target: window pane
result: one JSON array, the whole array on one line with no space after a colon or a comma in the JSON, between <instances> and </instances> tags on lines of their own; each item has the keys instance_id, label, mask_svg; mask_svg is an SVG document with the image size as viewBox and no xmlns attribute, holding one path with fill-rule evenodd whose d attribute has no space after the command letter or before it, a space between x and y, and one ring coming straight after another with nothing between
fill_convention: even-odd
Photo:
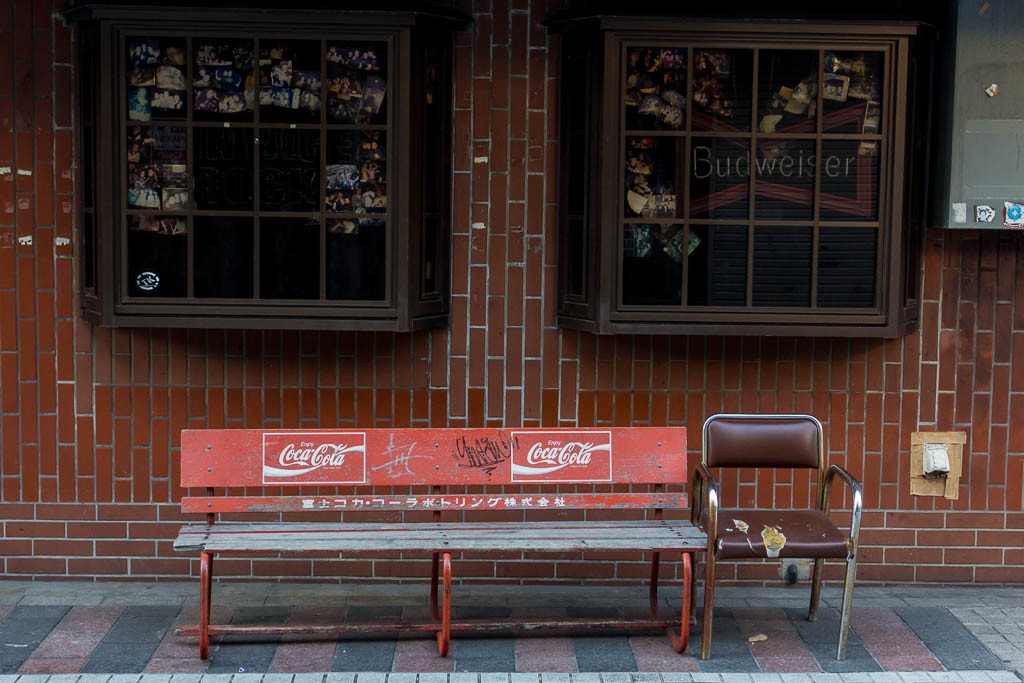
<instances>
[{"instance_id":1,"label":"window pane","mask_svg":"<svg viewBox=\"0 0 1024 683\"><path fill-rule=\"evenodd\" d=\"M251 129L200 127L193 129L193 156L195 167L195 184L194 189L196 208L203 210L253 211L253 133Z\"/></svg>"},{"instance_id":2,"label":"window pane","mask_svg":"<svg viewBox=\"0 0 1024 683\"><path fill-rule=\"evenodd\" d=\"M326 210L330 212L385 213L387 209L387 185L386 181L387 139L385 131L346 131L329 131L327 138L326 174L324 179Z\"/></svg>"},{"instance_id":3,"label":"window pane","mask_svg":"<svg viewBox=\"0 0 1024 683\"><path fill-rule=\"evenodd\" d=\"M261 121L267 123L319 123L321 115L322 74L321 69L321 43L316 41L261 39L260 44L260 78L259 99Z\"/></svg>"},{"instance_id":4,"label":"window pane","mask_svg":"<svg viewBox=\"0 0 1024 683\"><path fill-rule=\"evenodd\" d=\"M626 107L626 128L636 130L679 130L683 128L685 117L686 67L687 49L675 47L644 47L628 48L624 95Z\"/></svg>"},{"instance_id":5,"label":"window pane","mask_svg":"<svg viewBox=\"0 0 1024 683\"><path fill-rule=\"evenodd\" d=\"M333 123L387 124L387 95L388 80L387 43L343 42L329 42L327 48L327 121Z\"/></svg>"},{"instance_id":6,"label":"window pane","mask_svg":"<svg viewBox=\"0 0 1024 683\"><path fill-rule=\"evenodd\" d=\"M187 257L188 241L186 224L184 217L168 216L135 215L129 217L127 241L127 281L129 296L156 297L187 297Z\"/></svg>"},{"instance_id":7,"label":"window pane","mask_svg":"<svg viewBox=\"0 0 1024 683\"><path fill-rule=\"evenodd\" d=\"M194 220L194 295L201 298L234 298L251 299L254 295L253 273L254 265L254 243L252 217L205 217L197 216Z\"/></svg>"},{"instance_id":8,"label":"window pane","mask_svg":"<svg viewBox=\"0 0 1024 683\"><path fill-rule=\"evenodd\" d=\"M687 294L687 304L693 306L745 306L746 300L747 256L748 230L747 226L693 226L690 241L690 251L688 263Z\"/></svg>"},{"instance_id":9,"label":"window pane","mask_svg":"<svg viewBox=\"0 0 1024 683\"><path fill-rule=\"evenodd\" d=\"M260 298L273 299L319 299L320 270L318 266L320 262L320 225L318 219L292 218L264 218L260 223Z\"/></svg>"},{"instance_id":10,"label":"window pane","mask_svg":"<svg viewBox=\"0 0 1024 683\"><path fill-rule=\"evenodd\" d=\"M864 134L882 134L880 118L881 97L884 68L884 55L880 53L842 52L825 51L824 56L823 106L823 131L829 133Z\"/></svg>"},{"instance_id":11,"label":"window pane","mask_svg":"<svg viewBox=\"0 0 1024 683\"><path fill-rule=\"evenodd\" d=\"M762 134L807 132L816 133L816 114L818 94L818 52L803 50L761 50L759 55L758 130Z\"/></svg>"},{"instance_id":12,"label":"window pane","mask_svg":"<svg viewBox=\"0 0 1024 683\"><path fill-rule=\"evenodd\" d=\"M682 301L682 265L684 246L684 231L681 225L634 224L624 226L623 241L623 260L622 277L623 303L629 305L680 305Z\"/></svg>"},{"instance_id":13,"label":"window pane","mask_svg":"<svg viewBox=\"0 0 1024 683\"><path fill-rule=\"evenodd\" d=\"M690 194L690 214L692 218L706 218L747 220L749 216L749 194L750 150L749 141L745 139L723 138L694 138L691 149L690 170L691 185Z\"/></svg>"},{"instance_id":14,"label":"window pane","mask_svg":"<svg viewBox=\"0 0 1024 683\"><path fill-rule=\"evenodd\" d=\"M252 121L257 95L254 71L254 43L250 40L214 38L198 38L193 40L194 50L193 75L193 118L198 121Z\"/></svg>"},{"instance_id":15,"label":"window pane","mask_svg":"<svg viewBox=\"0 0 1024 683\"><path fill-rule=\"evenodd\" d=\"M260 131L261 180L260 197L260 208L265 211L317 211L320 205L320 131L267 128Z\"/></svg>"},{"instance_id":16,"label":"window pane","mask_svg":"<svg viewBox=\"0 0 1024 683\"><path fill-rule=\"evenodd\" d=\"M758 139L755 167L756 179L755 190L756 194L755 211L756 218L762 220L813 220L813 200L816 162L815 155L815 140L771 139Z\"/></svg>"},{"instance_id":17,"label":"window pane","mask_svg":"<svg viewBox=\"0 0 1024 683\"><path fill-rule=\"evenodd\" d=\"M693 101L692 126L694 130L739 131L747 133L751 130L753 50L698 49L694 51L693 78Z\"/></svg>"},{"instance_id":18,"label":"window pane","mask_svg":"<svg viewBox=\"0 0 1024 683\"><path fill-rule=\"evenodd\" d=\"M129 37L127 43L127 113L129 121L143 121L186 118L187 94L185 41L181 37L149 37Z\"/></svg>"},{"instance_id":19,"label":"window pane","mask_svg":"<svg viewBox=\"0 0 1024 683\"><path fill-rule=\"evenodd\" d=\"M820 231L818 253L818 305L825 307L872 307L876 304L874 299L877 231L873 228L822 227Z\"/></svg>"},{"instance_id":20,"label":"window pane","mask_svg":"<svg viewBox=\"0 0 1024 683\"><path fill-rule=\"evenodd\" d=\"M337 220L328 222L326 263L327 277L327 298L333 300L344 300L383 301L386 293L386 278L389 271L386 258L386 221L375 219Z\"/></svg>"},{"instance_id":21,"label":"window pane","mask_svg":"<svg viewBox=\"0 0 1024 683\"><path fill-rule=\"evenodd\" d=\"M127 134L126 151L128 182L126 201L128 207L175 211L185 211L189 206L188 179L186 160L186 128L179 127L138 125L130 127Z\"/></svg>"},{"instance_id":22,"label":"window pane","mask_svg":"<svg viewBox=\"0 0 1024 683\"><path fill-rule=\"evenodd\" d=\"M679 215L677 197L681 172L677 149L678 142L676 138L635 136L626 138L625 199L625 217L662 218L673 218Z\"/></svg>"},{"instance_id":23,"label":"window pane","mask_svg":"<svg viewBox=\"0 0 1024 683\"><path fill-rule=\"evenodd\" d=\"M755 227L754 233L752 301L754 306L782 307L787 306L809 307L810 303L812 229L808 227Z\"/></svg>"},{"instance_id":24,"label":"window pane","mask_svg":"<svg viewBox=\"0 0 1024 683\"><path fill-rule=\"evenodd\" d=\"M833 140L822 142L822 157L818 164L821 181L821 219L825 221L877 221L878 179L878 157L875 149L866 149L857 140Z\"/></svg>"}]
</instances>

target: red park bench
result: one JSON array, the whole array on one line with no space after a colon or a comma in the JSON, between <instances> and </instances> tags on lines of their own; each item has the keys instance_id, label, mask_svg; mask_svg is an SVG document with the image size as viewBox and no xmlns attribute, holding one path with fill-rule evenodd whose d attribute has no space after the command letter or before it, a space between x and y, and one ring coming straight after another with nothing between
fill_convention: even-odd
<instances>
[{"instance_id":1,"label":"red park bench","mask_svg":"<svg viewBox=\"0 0 1024 683\"><path fill-rule=\"evenodd\" d=\"M200 553L200 624L177 629L183 635L199 635L199 657L209 658L209 637L230 634L335 633L369 631L435 631L440 655L448 654L451 630L558 629L597 625L631 628L668 628L674 648L682 653L688 643L693 553L707 550L707 536L688 521L663 518L662 511L687 509L685 428L549 429L191 430L182 431L181 485L196 494L181 499L183 513L206 513L206 521L182 526L173 548ZM214 557L231 555L323 554L420 556L429 560L431 620L426 622L252 625L210 625ZM498 553L555 553L601 551L651 553L650 617L637 619L452 621L452 577L459 559ZM661 553L678 553L682 563L683 607L677 622L657 614L658 563ZM588 518L587 510L622 511L623 515L599 515L600 520ZM519 520L507 521L509 510L524 510ZM394 511L394 521L380 521L380 511ZM373 522L358 519L362 511L373 511ZM438 615L438 583L443 587ZM291 521L287 513L306 513Z\"/></svg>"}]
</instances>

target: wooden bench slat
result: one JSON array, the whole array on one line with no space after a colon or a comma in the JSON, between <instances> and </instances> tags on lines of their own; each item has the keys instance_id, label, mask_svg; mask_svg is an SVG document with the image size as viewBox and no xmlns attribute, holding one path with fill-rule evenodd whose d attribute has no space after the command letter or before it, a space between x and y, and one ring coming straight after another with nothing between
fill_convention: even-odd
<instances>
[{"instance_id":1,"label":"wooden bench slat","mask_svg":"<svg viewBox=\"0 0 1024 683\"><path fill-rule=\"evenodd\" d=\"M554 493L532 494L508 493L421 495L308 496L195 496L182 498L181 507L183 513L224 513L377 510L424 510L429 511L462 510L466 511L479 510L600 509L623 510L659 508L668 509L688 509L688 499L686 493L667 492L663 493L594 493L570 494Z\"/></svg>"},{"instance_id":2,"label":"wooden bench slat","mask_svg":"<svg viewBox=\"0 0 1024 683\"><path fill-rule=\"evenodd\" d=\"M549 523L521 523L481 526L470 524L348 525L343 529L333 525L241 525L219 524L212 527L201 525L185 528L173 546L179 550L204 548L216 552L425 552L447 551L520 552L544 552L602 550L649 550L678 551L706 548L706 535L686 521L645 521L634 523L589 523L571 524Z\"/></svg>"}]
</instances>

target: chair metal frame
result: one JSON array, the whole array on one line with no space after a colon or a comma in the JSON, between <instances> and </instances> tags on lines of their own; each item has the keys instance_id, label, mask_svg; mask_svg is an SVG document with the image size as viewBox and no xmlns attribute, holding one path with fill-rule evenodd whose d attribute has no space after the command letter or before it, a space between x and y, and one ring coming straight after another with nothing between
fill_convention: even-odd
<instances>
[{"instance_id":1,"label":"chair metal frame","mask_svg":"<svg viewBox=\"0 0 1024 683\"><path fill-rule=\"evenodd\" d=\"M826 467L825 461L823 428L819 420L810 415L794 414L777 415L767 414L718 414L710 417L705 421L702 434L702 457L691 480L693 488L691 519L694 525L703 527L708 536L708 548L705 561L704 596L704 619L700 659L710 659L716 570L718 547L718 515L721 502L718 485L708 467L708 435L710 424L719 419L741 420L746 419L808 421L816 427L818 447L817 508L828 516L833 482L837 476L850 488L852 496L852 511L849 534L846 538L847 554L841 613L839 639L836 658L843 661L846 657L863 501L861 485L847 470L835 464ZM808 621L817 621L823 579L824 557L812 557L814 563ZM692 571L691 595L695 595L697 571ZM691 620L695 620L697 599L691 602ZM752 464L750 468L772 469L772 465ZM734 470L741 466L726 465ZM758 555L751 555L751 559L758 559ZM780 469L789 466L779 465Z\"/></svg>"}]
</instances>

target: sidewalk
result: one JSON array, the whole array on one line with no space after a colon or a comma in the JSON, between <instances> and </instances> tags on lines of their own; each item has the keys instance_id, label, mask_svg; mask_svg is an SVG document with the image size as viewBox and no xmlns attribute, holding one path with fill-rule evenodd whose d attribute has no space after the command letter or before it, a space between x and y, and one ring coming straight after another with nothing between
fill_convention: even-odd
<instances>
[{"instance_id":1,"label":"sidewalk","mask_svg":"<svg viewBox=\"0 0 1024 683\"><path fill-rule=\"evenodd\" d=\"M422 636L378 634L305 642L283 638L255 641L238 638L215 642L211 660L203 662L197 658L195 639L174 635L175 624L196 623L198 582L163 583L0 582L0 683L679 683L709 681L732 683L886 682L941 681L1018 683L1024 673L1024 588L942 587L858 588L847 661L835 661L840 591L826 589L818 623L805 621L808 585L758 589L722 588L718 593L712 659L702 662L694 654L699 647L699 624L686 653L676 655L663 631L560 633L545 637L503 635L476 637L457 631L449 658L438 658L433 640ZM324 621L422 616L427 609L425 585L364 585L228 583L214 586L214 622ZM645 611L647 599L645 587L559 586L469 586L455 586L462 617L536 615L594 616ZM666 610L680 611L677 586L666 584L661 591ZM749 642L758 633L768 637Z\"/></svg>"}]
</instances>

